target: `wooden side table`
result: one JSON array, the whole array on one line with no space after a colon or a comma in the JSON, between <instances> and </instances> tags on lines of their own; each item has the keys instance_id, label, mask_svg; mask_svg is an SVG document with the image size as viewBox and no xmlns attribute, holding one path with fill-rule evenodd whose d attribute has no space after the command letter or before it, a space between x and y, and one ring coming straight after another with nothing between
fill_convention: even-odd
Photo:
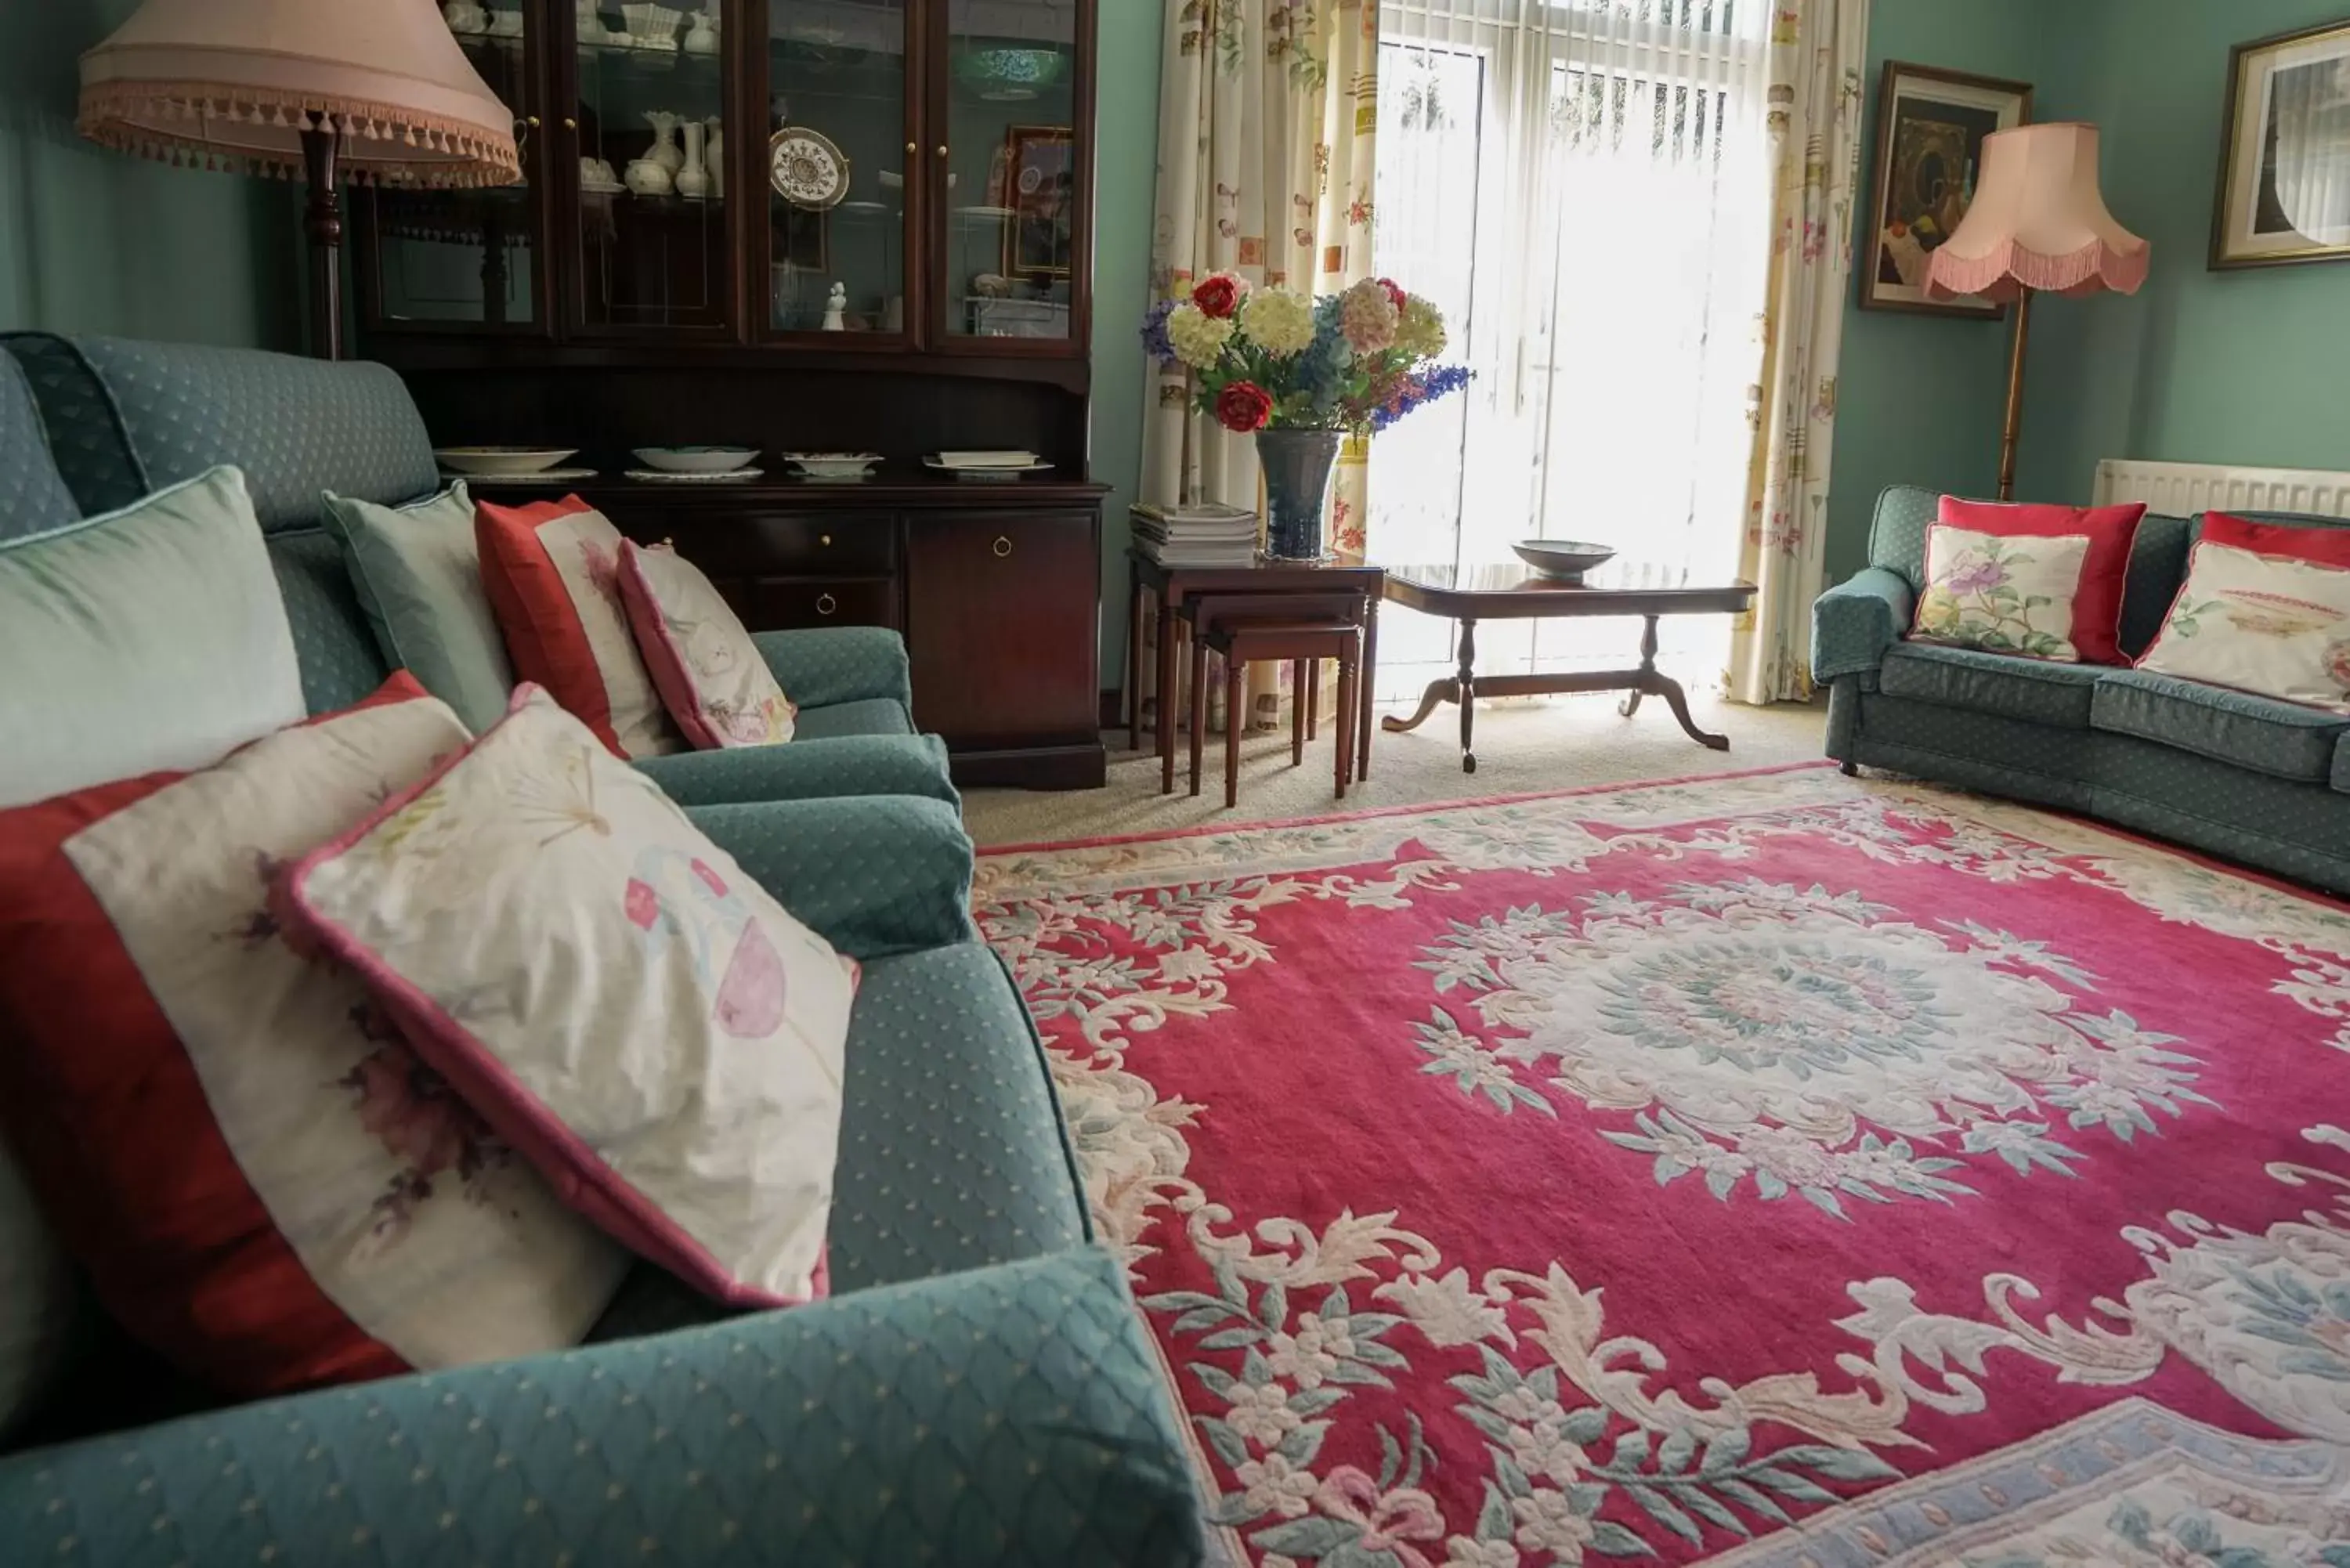
<instances>
[{"instance_id":1,"label":"wooden side table","mask_svg":"<svg viewBox=\"0 0 2350 1568\"><path fill-rule=\"evenodd\" d=\"M1163 566L1137 545L1129 545L1129 644L1126 682L1130 746L1141 750L1139 672L1143 656L1145 599L1157 604L1159 618L1155 742L1162 764L1162 794L1175 789L1175 717L1181 624L1176 611L1190 598L1205 594L1357 591L1364 596L1363 645L1357 677L1357 778L1369 777L1378 609L1385 592L1385 574L1381 567L1354 561L1300 563L1261 561L1253 566L1204 568Z\"/></svg>"}]
</instances>

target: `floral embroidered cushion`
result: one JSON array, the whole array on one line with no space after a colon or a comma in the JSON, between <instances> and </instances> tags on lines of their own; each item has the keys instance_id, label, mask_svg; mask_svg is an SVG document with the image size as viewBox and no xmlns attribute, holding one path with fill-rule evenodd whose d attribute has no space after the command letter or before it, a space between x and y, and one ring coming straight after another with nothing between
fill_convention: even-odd
<instances>
[{"instance_id":1,"label":"floral embroidered cushion","mask_svg":"<svg viewBox=\"0 0 2350 1568\"><path fill-rule=\"evenodd\" d=\"M629 1262L623 1251L562 1206L542 1179L421 1064L354 974L305 958L282 931L272 877L467 743L455 716L402 673L365 704L265 737L199 773L148 774L0 814L0 1121L57 1234L120 1324L192 1376L240 1397L531 1354L577 1344L606 1306Z\"/></svg>"},{"instance_id":2,"label":"floral embroidered cushion","mask_svg":"<svg viewBox=\"0 0 2350 1568\"><path fill-rule=\"evenodd\" d=\"M2147 508L2141 504L2099 508L1972 502L1944 495L1928 538L1928 558L1913 636L2059 661L2123 664L2118 630L2130 551ZM2052 550L2033 542L2054 539L2081 540L2081 551ZM1937 540L1948 529L1980 536L1970 541ZM1938 556L1948 569L1937 576Z\"/></svg>"},{"instance_id":3,"label":"floral embroidered cushion","mask_svg":"<svg viewBox=\"0 0 2350 1568\"><path fill-rule=\"evenodd\" d=\"M289 901L303 927L359 971L425 1057L576 1206L619 1241L713 1297L735 1305L786 1305L821 1294L841 1102L842 1060L858 971L780 907L644 775L614 761L580 722L526 683L505 720L429 780L294 869Z\"/></svg>"},{"instance_id":4,"label":"floral embroidered cushion","mask_svg":"<svg viewBox=\"0 0 2350 1568\"><path fill-rule=\"evenodd\" d=\"M607 518L577 496L515 508L478 503L475 526L482 580L518 678L542 686L619 755L635 760L683 749L630 632L618 579L623 538Z\"/></svg>"},{"instance_id":5,"label":"floral embroidered cushion","mask_svg":"<svg viewBox=\"0 0 2350 1568\"><path fill-rule=\"evenodd\" d=\"M2159 633L2138 662L2139 669L2303 704L2350 711L2350 535L2336 530L2255 524L2218 514L2207 516L2185 579Z\"/></svg>"},{"instance_id":6,"label":"floral embroidered cushion","mask_svg":"<svg viewBox=\"0 0 2350 1568\"><path fill-rule=\"evenodd\" d=\"M701 570L663 545L642 550L631 542L623 545L620 592L641 652L669 712L694 748L703 750L764 745L789 741L794 735L795 712L741 621Z\"/></svg>"}]
</instances>

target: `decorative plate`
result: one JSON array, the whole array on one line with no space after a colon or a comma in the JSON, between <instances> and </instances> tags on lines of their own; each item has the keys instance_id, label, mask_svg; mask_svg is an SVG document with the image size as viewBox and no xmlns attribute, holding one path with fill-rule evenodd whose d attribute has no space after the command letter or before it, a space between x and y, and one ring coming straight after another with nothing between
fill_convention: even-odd
<instances>
[{"instance_id":1,"label":"decorative plate","mask_svg":"<svg viewBox=\"0 0 2350 1568\"><path fill-rule=\"evenodd\" d=\"M547 486L575 483L598 477L598 471L591 468L572 467L550 469L528 473L468 474L444 469L442 478L463 478L471 487L503 484Z\"/></svg>"},{"instance_id":2,"label":"decorative plate","mask_svg":"<svg viewBox=\"0 0 2350 1568\"><path fill-rule=\"evenodd\" d=\"M634 454L645 468L673 473L711 474L731 473L748 468L759 456L759 449L720 445L634 448Z\"/></svg>"},{"instance_id":3,"label":"decorative plate","mask_svg":"<svg viewBox=\"0 0 2350 1568\"><path fill-rule=\"evenodd\" d=\"M764 470L754 467L721 472L667 472L650 469L632 469L625 471L625 477L633 482L653 483L722 483L748 482L764 476Z\"/></svg>"},{"instance_id":4,"label":"decorative plate","mask_svg":"<svg viewBox=\"0 0 2350 1568\"><path fill-rule=\"evenodd\" d=\"M493 477L524 476L547 471L575 454L577 449L484 445L434 449L443 467L468 475Z\"/></svg>"},{"instance_id":5,"label":"decorative plate","mask_svg":"<svg viewBox=\"0 0 2350 1568\"><path fill-rule=\"evenodd\" d=\"M1617 552L1610 546L1576 541L1529 539L1512 544L1512 550L1539 575L1572 584L1581 584L1585 573L1613 558Z\"/></svg>"},{"instance_id":6,"label":"decorative plate","mask_svg":"<svg viewBox=\"0 0 2350 1568\"><path fill-rule=\"evenodd\" d=\"M810 210L827 210L840 202L849 189L850 170L848 158L825 135L808 128L785 126L771 137L769 156L771 181L774 189L795 205Z\"/></svg>"},{"instance_id":7,"label":"decorative plate","mask_svg":"<svg viewBox=\"0 0 2350 1568\"><path fill-rule=\"evenodd\" d=\"M808 477L826 479L849 479L865 477L869 469L883 461L879 454L868 452L785 452L779 455Z\"/></svg>"}]
</instances>

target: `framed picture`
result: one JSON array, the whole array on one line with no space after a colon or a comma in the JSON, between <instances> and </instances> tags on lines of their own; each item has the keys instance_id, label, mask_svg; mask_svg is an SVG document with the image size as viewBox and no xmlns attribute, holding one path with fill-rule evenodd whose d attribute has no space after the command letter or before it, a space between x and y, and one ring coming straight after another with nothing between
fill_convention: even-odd
<instances>
[{"instance_id":1,"label":"framed picture","mask_svg":"<svg viewBox=\"0 0 2350 1568\"><path fill-rule=\"evenodd\" d=\"M1012 126L1007 132L1003 170L1004 204L1014 214L1006 228L1003 272L1007 277L1061 278L1070 276L1074 252L1073 225L1076 199L1075 143L1068 126Z\"/></svg>"},{"instance_id":2,"label":"framed picture","mask_svg":"<svg viewBox=\"0 0 2350 1568\"><path fill-rule=\"evenodd\" d=\"M2230 54L2226 132L2210 258L2213 269L2350 260L2350 17L2340 22L2239 46Z\"/></svg>"},{"instance_id":3,"label":"framed picture","mask_svg":"<svg viewBox=\"0 0 2350 1568\"><path fill-rule=\"evenodd\" d=\"M1931 304L1924 287L1929 254L1955 231L1972 198L1986 137L2030 122L2033 93L2031 85L1889 61L1882 75L1871 226L1859 269L1862 306L1989 319L2003 317L2005 307L1976 297Z\"/></svg>"}]
</instances>

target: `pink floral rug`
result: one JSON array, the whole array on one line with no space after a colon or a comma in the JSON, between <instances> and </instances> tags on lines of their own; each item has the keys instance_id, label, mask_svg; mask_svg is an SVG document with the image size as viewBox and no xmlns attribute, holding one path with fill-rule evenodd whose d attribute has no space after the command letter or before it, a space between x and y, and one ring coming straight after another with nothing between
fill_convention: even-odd
<instances>
[{"instance_id":1,"label":"pink floral rug","mask_svg":"<svg viewBox=\"0 0 2350 1568\"><path fill-rule=\"evenodd\" d=\"M1639 1557L1813 1563L2350 1563L2350 911L2128 837L2021 807L1807 769L1218 832L985 856L977 899L985 935L1014 961L1047 1039L1103 1238L1122 1251L1195 1440L1204 1495L1233 1555L1255 1563L1506 1565Z\"/></svg>"}]
</instances>

